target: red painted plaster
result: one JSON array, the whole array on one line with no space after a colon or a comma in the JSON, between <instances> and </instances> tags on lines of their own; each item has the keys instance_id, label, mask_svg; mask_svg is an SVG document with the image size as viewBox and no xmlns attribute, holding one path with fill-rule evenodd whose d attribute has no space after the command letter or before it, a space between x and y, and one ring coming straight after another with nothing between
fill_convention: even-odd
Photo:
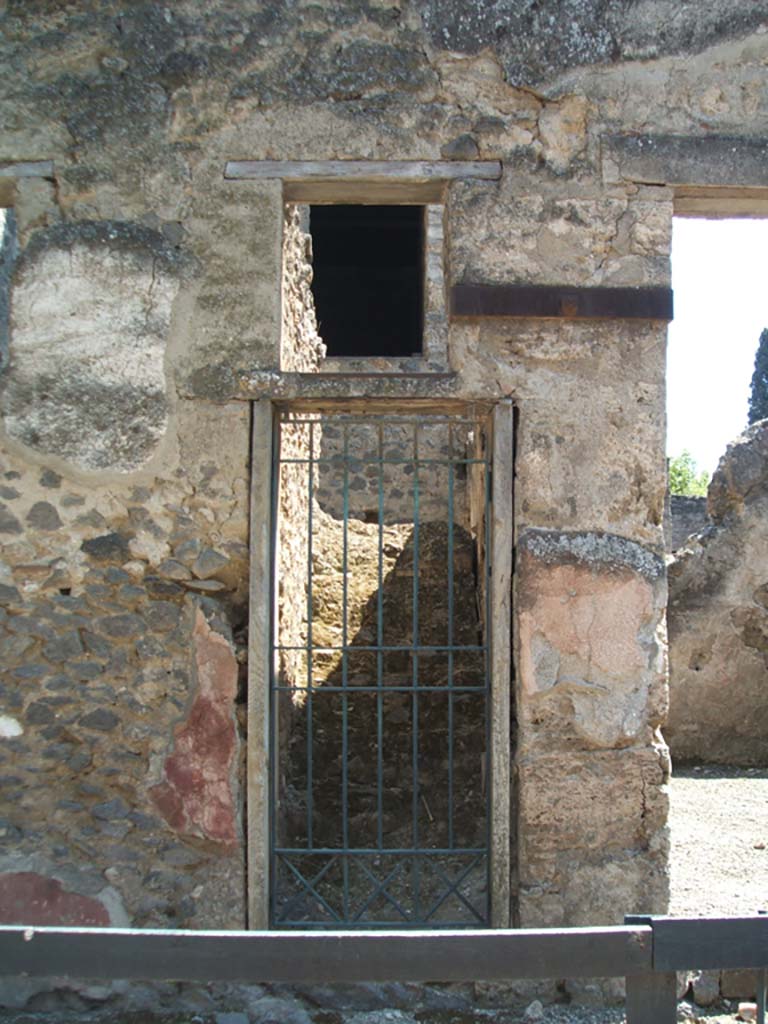
<instances>
[{"instance_id":1,"label":"red painted plaster","mask_svg":"<svg viewBox=\"0 0 768 1024\"><path fill-rule=\"evenodd\" d=\"M0 924L15 924L45 926L110 926L109 914L103 904L94 898L65 890L59 881L33 872L8 872L0 875Z\"/></svg>"},{"instance_id":2,"label":"red painted plaster","mask_svg":"<svg viewBox=\"0 0 768 1024\"><path fill-rule=\"evenodd\" d=\"M198 690L186 720L175 731L173 753L165 760L163 781L151 788L150 794L158 810L173 829L181 833L198 835L227 845L237 841L236 800L232 784L234 761L237 753L234 701L236 695L238 668L232 648L225 638L211 629L202 613L198 610L193 633L193 648Z\"/></svg>"}]
</instances>

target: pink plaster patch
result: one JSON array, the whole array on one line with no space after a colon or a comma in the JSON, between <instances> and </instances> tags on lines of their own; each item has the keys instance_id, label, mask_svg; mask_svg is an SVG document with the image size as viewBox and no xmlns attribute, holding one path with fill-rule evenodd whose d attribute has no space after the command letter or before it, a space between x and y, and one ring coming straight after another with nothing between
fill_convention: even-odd
<instances>
[{"instance_id":1,"label":"pink plaster patch","mask_svg":"<svg viewBox=\"0 0 768 1024\"><path fill-rule=\"evenodd\" d=\"M521 672L524 691L534 693L555 683L555 677L544 680L535 662L536 639L555 650L561 668L569 658L577 675L592 672L607 679L636 677L648 667L648 653L643 641L643 632L654 613L653 586L641 576L628 572L597 572L586 566L536 564L532 556L526 555L523 559L526 575L520 589Z\"/></svg>"},{"instance_id":2,"label":"pink plaster patch","mask_svg":"<svg viewBox=\"0 0 768 1024\"><path fill-rule=\"evenodd\" d=\"M233 651L225 638L211 629L202 613L198 610L193 635L198 691L186 721L175 730L173 753L165 760L163 781L151 788L150 794L157 808L171 827L178 832L203 836L230 845L237 841L236 802L232 781L236 746L236 733L234 713L238 668Z\"/></svg>"},{"instance_id":3,"label":"pink plaster patch","mask_svg":"<svg viewBox=\"0 0 768 1024\"><path fill-rule=\"evenodd\" d=\"M33 872L8 872L0 875L0 924L16 924L46 926L109 926L110 922L107 910L97 899L65 890L59 881Z\"/></svg>"}]
</instances>

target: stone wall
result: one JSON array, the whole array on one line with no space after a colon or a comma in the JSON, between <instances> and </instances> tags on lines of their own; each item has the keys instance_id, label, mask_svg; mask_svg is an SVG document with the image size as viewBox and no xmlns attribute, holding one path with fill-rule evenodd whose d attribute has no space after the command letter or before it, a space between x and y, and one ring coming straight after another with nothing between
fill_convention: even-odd
<instances>
[{"instance_id":1,"label":"stone wall","mask_svg":"<svg viewBox=\"0 0 768 1024\"><path fill-rule=\"evenodd\" d=\"M694 760L749 765L768 763L768 701L765 690L768 642L768 421L760 421L729 446L712 478L706 503L712 525L681 551L669 567L670 713L666 733L674 757L682 761Z\"/></svg>"},{"instance_id":2,"label":"stone wall","mask_svg":"<svg viewBox=\"0 0 768 1024\"><path fill-rule=\"evenodd\" d=\"M665 517L665 537L667 552L672 553L685 545L689 537L702 531L709 525L706 496L669 495L668 512Z\"/></svg>"},{"instance_id":3,"label":"stone wall","mask_svg":"<svg viewBox=\"0 0 768 1024\"><path fill-rule=\"evenodd\" d=\"M0 765L3 777L2 879L26 872L30 892L47 894L51 878L63 888L61 896L44 895L39 923L78 923L78 896L101 899L111 922L165 927L213 925L238 928L244 921L242 882L242 748L237 712L239 664L232 625L243 627L246 539L247 432L241 407L206 408L199 402L194 411L178 411L179 454L186 470L161 476L149 474L100 489L77 480L63 460L36 464L7 452L2 461L3 578L0 590L3 661ZM8 886L0 910L3 922L38 916L31 903L22 914L16 886ZM206 445L225 440L229 453L225 461Z\"/></svg>"},{"instance_id":4,"label":"stone wall","mask_svg":"<svg viewBox=\"0 0 768 1024\"><path fill-rule=\"evenodd\" d=\"M3 536L2 804L4 872L36 890L48 878L51 906L118 922L232 927L244 923L240 705L235 680L246 616L249 399L308 395L307 372L320 396L485 400L513 397L516 407L514 652L518 719L519 877L513 878L512 918L526 925L618 922L625 912L665 909L665 750L658 728L664 715L663 433L665 327L652 320L451 319L440 337L452 377L408 378L335 379L313 369L320 350L310 320L304 241L277 179L232 182L222 174L227 160L499 160L502 178L447 185L443 211L431 210L430 282L436 292L457 283L667 287L674 186L763 184L761 139L768 131L766 3L738 12L720 0L683 8L669 0L636 5L575 0L523 10L519 4L358 3L300 4L181 0L175 5L79 0L63 5L8 1L0 6L0 61L11 85L0 99L0 202L14 209L19 246L11 303L9 360L2 377L0 530ZM647 134L673 133L676 143L642 148ZM752 605L733 629L754 637Z\"/></svg>"}]
</instances>

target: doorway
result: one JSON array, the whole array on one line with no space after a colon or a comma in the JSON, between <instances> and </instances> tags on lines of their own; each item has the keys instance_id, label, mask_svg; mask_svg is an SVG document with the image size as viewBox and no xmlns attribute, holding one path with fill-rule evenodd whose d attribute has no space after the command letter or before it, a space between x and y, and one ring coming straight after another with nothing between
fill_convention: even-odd
<instances>
[{"instance_id":1,"label":"doorway","mask_svg":"<svg viewBox=\"0 0 768 1024\"><path fill-rule=\"evenodd\" d=\"M274 595L270 691L269 922L277 928L482 927L504 920L509 905L509 678L497 669L509 656L509 602L497 597L511 583L500 556L497 577L492 581L495 513L507 518L509 559L511 565L511 516L494 506L493 406L457 404L446 410L331 405L280 408L275 423L273 490L273 565ZM500 603L508 625L493 649L490 636Z\"/></svg>"}]
</instances>

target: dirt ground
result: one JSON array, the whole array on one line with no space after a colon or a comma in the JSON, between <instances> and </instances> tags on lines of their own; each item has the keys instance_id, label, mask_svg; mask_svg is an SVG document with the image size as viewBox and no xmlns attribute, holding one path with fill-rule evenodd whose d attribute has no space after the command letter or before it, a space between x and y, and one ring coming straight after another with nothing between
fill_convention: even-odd
<instances>
[{"instance_id":1,"label":"dirt ground","mask_svg":"<svg viewBox=\"0 0 768 1024\"><path fill-rule=\"evenodd\" d=\"M671 786L671 893L670 914L677 916L747 915L768 908L768 770L703 766L676 768Z\"/></svg>"}]
</instances>

